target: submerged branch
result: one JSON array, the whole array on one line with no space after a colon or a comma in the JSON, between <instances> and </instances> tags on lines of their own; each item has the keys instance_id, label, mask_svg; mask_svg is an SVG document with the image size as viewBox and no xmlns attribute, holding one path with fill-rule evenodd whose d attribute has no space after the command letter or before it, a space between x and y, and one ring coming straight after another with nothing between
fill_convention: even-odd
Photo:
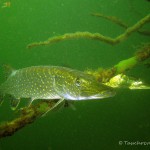
<instances>
[{"instance_id":1,"label":"submerged branch","mask_svg":"<svg viewBox=\"0 0 150 150\"><path fill-rule=\"evenodd\" d=\"M103 14L99 13L91 13L92 16L94 16L98 17L103 18L112 22L124 28L128 28L128 25L118 18L114 16L107 16Z\"/></svg>"},{"instance_id":2,"label":"submerged branch","mask_svg":"<svg viewBox=\"0 0 150 150\"><path fill-rule=\"evenodd\" d=\"M131 69L143 61L144 61L149 58L150 58L150 44L146 44L144 45L138 50L137 51L134 56L125 60L123 60L118 63L111 68L107 69L104 69L100 68L95 71L91 70L84 71L87 72L89 74L91 74L100 82L106 83L107 82L113 77L117 75L125 72Z\"/></svg>"},{"instance_id":3,"label":"submerged branch","mask_svg":"<svg viewBox=\"0 0 150 150\"><path fill-rule=\"evenodd\" d=\"M22 110L20 110L20 116L17 118L9 122L4 123L0 125L0 138L3 138L4 137L13 135L15 132L21 129L27 125L33 123L34 121L45 113L51 108L52 108L55 103L54 101L44 101L40 102L40 103L36 105L32 105L29 107L22 108Z\"/></svg>"},{"instance_id":4,"label":"submerged branch","mask_svg":"<svg viewBox=\"0 0 150 150\"><path fill-rule=\"evenodd\" d=\"M129 26L121 20L118 18L114 16L107 16L103 14L99 13L91 13L92 16L100 17L110 21L120 26L121 27L125 28L125 29L129 28ZM150 36L150 31L144 30L137 30L138 33L145 35Z\"/></svg>"},{"instance_id":5,"label":"submerged branch","mask_svg":"<svg viewBox=\"0 0 150 150\"><path fill-rule=\"evenodd\" d=\"M107 43L107 44L114 45L119 43L125 40L133 33L137 31L145 24L150 21L150 15L147 15L135 24L132 26L126 29L126 31L122 34L118 36L115 38L108 37L103 35L99 33L82 32L68 33L65 34L60 36L56 36L48 39L48 40L42 42L38 42L32 43L27 46L27 48L31 48L39 46L48 45L57 43L61 41L72 39L74 39L83 38L96 40Z\"/></svg>"},{"instance_id":6,"label":"submerged branch","mask_svg":"<svg viewBox=\"0 0 150 150\"><path fill-rule=\"evenodd\" d=\"M104 42L113 45L121 42L127 38L134 32L139 31L140 28L145 24L150 21L150 15L146 16L131 27L129 27L116 18L111 19L111 21L115 22L121 26L125 28L127 28L125 32L114 39L103 35L98 33L82 32L71 33L67 33L63 35L54 37L47 40L48 41L33 43L28 45L28 48L45 45L53 44L61 41L70 39L87 38ZM21 129L27 125L34 122L35 120L51 109L52 111L53 106L57 103L54 101L43 101L36 105L31 105L30 107L26 107L21 110L20 113L19 117L9 122L4 123L0 125L0 138L13 135L15 132ZM113 67L109 69L99 69L95 71L90 70L86 71L86 72L95 76L98 81L104 83L108 82L111 78L118 74L123 73L130 69L134 67L139 63L149 58L150 58L150 44L147 44L142 47L134 56L128 59L120 61L118 64ZM109 16L108 18L105 18L110 20Z\"/></svg>"},{"instance_id":7,"label":"submerged branch","mask_svg":"<svg viewBox=\"0 0 150 150\"><path fill-rule=\"evenodd\" d=\"M22 108L22 109L20 112L20 116L17 118L9 122L4 123L0 125L0 138L13 135L13 134L27 125L32 123L38 118L44 114L50 109L54 108L54 106L56 103L56 101L43 101L36 105L32 105L29 107ZM146 44L148 45L145 45L136 53L134 57L124 60L120 61L118 64L113 67L109 69L99 69L95 71L90 70L84 71L94 76L100 82L104 83L108 82L111 78L118 74L123 73L128 70L132 68L142 61L146 60L146 59L150 58L150 44Z\"/></svg>"}]
</instances>

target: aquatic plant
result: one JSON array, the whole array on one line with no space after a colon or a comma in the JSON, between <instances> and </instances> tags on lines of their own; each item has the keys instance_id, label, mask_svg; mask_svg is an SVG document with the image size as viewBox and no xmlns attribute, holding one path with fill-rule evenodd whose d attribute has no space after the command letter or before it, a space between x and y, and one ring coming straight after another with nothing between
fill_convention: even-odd
<instances>
[{"instance_id":1,"label":"aquatic plant","mask_svg":"<svg viewBox=\"0 0 150 150\"><path fill-rule=\"evenodd\" d=\"M111 16L106 16L102 14L94 13L91 14L94 16L101 17L109 20L113 22L126 29L124 33L120 35L115 38L111 38L98 33L83 32L67 33L63 35L50 38L48 40L41 42L36 42L32 43L27 46L28 48L32 48L38 46L48 45L56 43L61 41L78 38L86 38L96 40L107 43L108 44L114 45L124 41L125 40L129 37L132 33L137 32L140 34L146 35L150 35L149 31L140 30L144 25L150 21L150 15L146 16L130 27L123 22L119 19L115 17ZM137 51L134 56L125 60L120 61L119 63L108 69L106 69L100 68L94 71L92 70L85 70L85 73L86 72L93 75L98 81L110 86L115 87L121 87L122 83L118 82L118 78L114 80L114 77L123 73L131 69L143 61L144 61L150 57L150 43L141 46ZM57 101L42 101L36 105L32 105L29 107L22 108L18 111L19 117L9 122L2 123L0 126L0 138L13 135L14 133L28 124L32 123L38 118L41 116L50 109L52 110L56 102ZM129 80L130 79L123 75L121 76L124 80L122 81L128 83ZM129 83L128 87L132 85L130 84ZM113 78L113 82L111 82L112 80Z\"/></svg>"},{"instance_id":2,"label":"aquatic plant","mask_svg":"<svg viewBox=\"0 0 150 150\"><path fill-rule=\"evenodd\" d=\"M63 35L52 37L45 41L30 43L32 44L27 45L27 48L31 48L39 46L48 45L54 44L59 42L62 41L72 39L85 38L89 39L96 40L107 43L108 44L115 45L125 40L133 33L138 31L140 34L149 35L150 35L150 32L148 31L142 31L138 29L142 28L146 23L150 22L150 15L148 15L143 18L133 25L134 26L129 27L124 23L115 17L111 16L107 17L106 16L102 14L97 14L95 13L91 15L98 16L100 16L113 22L117 24L118 24L126 29L124 33L120 35L115 38L108 37L103 35L99 33L82 32L68 33L67 33Z\"/></svg>"}]
</instances>

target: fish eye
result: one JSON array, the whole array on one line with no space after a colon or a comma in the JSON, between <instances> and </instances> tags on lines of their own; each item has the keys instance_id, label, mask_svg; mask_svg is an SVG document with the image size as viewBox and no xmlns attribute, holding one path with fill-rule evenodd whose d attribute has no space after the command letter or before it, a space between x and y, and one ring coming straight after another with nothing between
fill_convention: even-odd
<instances>
[{"instance_id":1,"label":"fish eye","mask_svg":"<svg viewBox=\"0 0 150 150\"><path fill-rule=\"evenodd\" d=\"M81 81L79 77L77 77L75 81L76 86L79 87L81 86Z\"/></svg>"}]
</instances>

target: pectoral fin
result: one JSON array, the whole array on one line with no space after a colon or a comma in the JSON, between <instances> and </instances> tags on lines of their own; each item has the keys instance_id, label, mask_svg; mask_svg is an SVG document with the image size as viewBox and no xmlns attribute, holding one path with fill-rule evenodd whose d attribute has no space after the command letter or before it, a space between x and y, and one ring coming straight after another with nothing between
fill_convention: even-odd
<instances>
[{"instance_id":1,"label":"pectoral fin","mask_svg":"<svg viewBox=\"0 0 150 150\"><path fill-rule=\"evenodd\" d=\"M59 100L53 105L55 106L53 106L45 112L42 116L44 116L50 111L54 109L64 102L64 99L63 98Z\"/></svg>"},{"instance_id":2,"label":"pectoral fin","mask_svg":"<svg viewBox=\"0 0 150 150\"><path fill-rule=\"evenodd\" d=\"M11 109L14 110L16 109L20 102L20 98L16 99L17 98L12 98L10 101Z\"/></svg>"},{"instance_id":3,"label":"pectoral fin","mask_svg":"<svg viewBox=\"0 0 150 150\"><path fill-rule=\"evenodd\" d=\"M28 107L30 107L34 99L35 98L30 98L28 105Z\"/></svg>"}]
</instances>

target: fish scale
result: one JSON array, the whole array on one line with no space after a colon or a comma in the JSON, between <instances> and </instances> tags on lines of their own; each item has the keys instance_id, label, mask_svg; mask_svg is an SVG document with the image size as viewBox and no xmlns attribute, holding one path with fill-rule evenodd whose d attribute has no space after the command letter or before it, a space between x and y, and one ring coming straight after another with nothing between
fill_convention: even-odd
<instances>
[{"instance_id":1,"label":"fish scale","mask_svg":"<svg viewBox=\"0 0 150 150\"><path fill-rule=\"evenodd\" d=\"M49 99L47 100L56 99L77 100L99 99L114 96L115 92L114 91L111 87L104 85L100 83L92 76L83 72L76 70L64 67L54 66L33 66L29 67L17 70L13 70L12 72L7 79L0 87L0 91L1 95L5 95L7 94L11 95L14 99L27 98L33 99L32 100L32 101L36 99ZM16 105L16 101L14 104Z\"/></svg>"}]
</instances>

